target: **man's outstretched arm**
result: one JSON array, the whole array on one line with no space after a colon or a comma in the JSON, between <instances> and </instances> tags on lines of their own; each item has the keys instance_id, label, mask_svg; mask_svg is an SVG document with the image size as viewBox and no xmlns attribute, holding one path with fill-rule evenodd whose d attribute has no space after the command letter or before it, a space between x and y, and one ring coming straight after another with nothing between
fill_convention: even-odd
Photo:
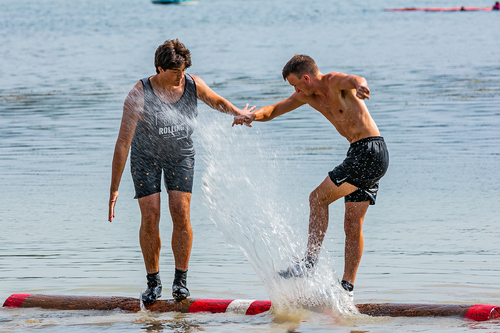
<instances>
[{"instance_id":1,"label":"man's outstretched arm","mask_svg":"<svg viewBox=\"0 0 500 333\"><path fill-rule=\"evenodd\" d=\"M282 115L295 109L306 103L299 100L297 94L294 93L292 96L275 104L262 107L255 111L249 114L243 115L235 116L233 123L233 125L244 125L251 126L252 121L268 121L278 116Z\"/></svg>"},{"instance_id":2,"label":"man's outstretched arm","mask_svg":"<svg viewBox=\"0 0 500 333\"><path fill-rule=\"evenodd\" d=\"M247 114L251 111L255 109L255 107L248 108L248 103L243 109L239 109L227 100L213 91L202 79L196 76L191 75L196 83L197 97L211 108L224 113L236 116L241 115Z\"/></svg>"}]
</instances>

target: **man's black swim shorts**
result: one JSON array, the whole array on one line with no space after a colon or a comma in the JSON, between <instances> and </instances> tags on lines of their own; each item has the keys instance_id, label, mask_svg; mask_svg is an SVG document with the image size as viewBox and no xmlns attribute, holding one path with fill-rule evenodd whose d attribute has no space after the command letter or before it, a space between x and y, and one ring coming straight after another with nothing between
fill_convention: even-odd
<instances>
[{"instance_id":1,"label":"man's black swim shorts","mask_svg":"<svg viewBox=\"0 0 500 333\"><path fill-rule=\"evenodd\" d=\"M174 158L169 158L157 159L149 157L142 157L131 155L131 171L136 194L135 198L138 199L156 193L161 192L161 178L163 170L165 186L168 190L173 190L192 193L194 173L194 156Z\"/></svg>"},{"instance_id":2,"label":"man's black swim shorts","mask_svg":"<svg viewBox=\"0 0 500 333\"><path fill-rule=\"evenodd\" d=\"M337 187L346 182L359 188L355 191L345 197L345 202L357 202L370 201L371 206L375 204L377 194L379 185L378 182L386 173L389 163L389 154L383 137L369 137L357 141L351 144L344 161L338 166L329 172L329 177Z\"/></svg>"}]
</instances>

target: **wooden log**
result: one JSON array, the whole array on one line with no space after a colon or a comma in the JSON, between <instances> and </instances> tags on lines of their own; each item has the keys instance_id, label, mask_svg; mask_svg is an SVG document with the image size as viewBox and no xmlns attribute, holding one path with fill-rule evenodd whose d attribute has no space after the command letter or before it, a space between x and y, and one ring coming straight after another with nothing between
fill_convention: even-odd
<instances>
[{"instance_id":1,"label":"wooden log","mask_svg":"<svg viewBox=\"0 0 500 333\"><path fill-rule=\"evenodd\" d=\"M381 303L373 304L357 304L356 306L361 313L372 316L410 317L459 317L479 321L483 321L498 318L500 317L500 307L495 305L480 304L474 305L440 304L417 304L395 303Z\"/></svg>"},{"instance_id":2,"label":"wooden log","mask_svg":"<svg viewBox=\"0 0 500 333\"><path fill-rule=\"evenodd\" d=\"M357 307L360 312L372 316L381 316L404 317L422 317L431 316L442 317L451 316L464 317L471 305L441 304L410 304L388 303L380 303L378 304L358 304Z\"/></svg>"},{"instance_id":3,"label":"wooden log","mask_svg":"<svg viewBox=\"0 0 500 333\"><path fill-rule=\"evenodd\" d=\"M137 312L141 309L139 299L135 298L110 296L112 297L94 296L73 296L51 295L29 294L13 294L4 303L3 307L26 308L31 308L36 307L46 309L69 310L108 310L119 309L132 312ZM239 313L251 315L258 314L269 310L271 305L271 301L237 300L197 299L188 299L181 301L176 301L172 299L162 300L161 299L150 305L145 305L146 310L154 312L180 312L184 313L193 312L206 312L217 313L229 311Z\"/></svg>"},{"instance_id":4,"label":"wooden log","mask_svg":"<svg viewBox=\"0 0 500 333\"><path fill-rule=\"evenodd\" d=\"M500 306L483 304L471 305L443 304L372 303L374 304L356 304L360 313L372 316L413 317L458 317L478 321L484 321L500 317ZM4 303L3 307L24 308L31 308L36 307L46 309L73 310L108 310L119 309L132 312L137 312L141 310L139 299L126 297L79 296L44 295L32 294L13 294ZM230 312L253 315L268 311L271 306L271 301L203 299L188 299L181 301L171 299L157 300L154 304L145 306L147 310L154 312L180 312L184 313L203 312L219 313Z\"/></svg>"}]
</instances>

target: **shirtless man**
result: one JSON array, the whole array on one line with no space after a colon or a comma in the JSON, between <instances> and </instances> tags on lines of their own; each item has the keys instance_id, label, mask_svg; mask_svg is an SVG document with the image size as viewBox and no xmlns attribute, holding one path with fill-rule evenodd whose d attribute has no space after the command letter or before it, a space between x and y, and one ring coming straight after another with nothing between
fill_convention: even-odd
<instances>
[{"instance_id":1,"label":"shirtless man","mask_svg":"<svg viewBox=\"0 0 500 333\"><path fill-rule=\"evenodd\" d=\"M178 40L168 40L157 48L155 55L155 64L156 74L138 81L128 95L124 103L121 125L116 143L112 165L108 220L111 222L115 216L115 207L118 196L118 189L129 151L133 182L141 213L140 244L147 272L147 288L141 297L144 304L152 304L161 296L162 286L159 274L159 260L161 244L159 227L160 217L160 198L162 171L168 195L169 209L173 224L171 243L175 262L175 272L171 295L178 301L190 296L186 283L187 273L193 238L193 233L190 222L190 205L194 171L194 150L191 135L194 129L194 120L198 113L197 102L198 98L212 108L224 113L235 115L245 114L254 109L239 109L209 88L205 82L197 76L186 74L186 69L191 66L191 58L189 50Z\"/></svg>"},{"instance_id":2,"label":"shirtless man","mask_svg":"<svg viewBox=\"0 0 500 333\"><path fill-rule=\"evenodd\" d=\"M284 67L282 73L284 79L296 89L290 97L275 104L263 107L250 114L235 116L233 124L244 124L250 126L253 121L267 121L291 111L307 103L326 117L341 135L351 143L345 160L331 171L325 179L309 196L310 207L309 230L307 249L304 258L287 269L278 273L284 278L305 276L315 266L328 225L329 217L328 210L330 204L340 198L345 197L345 213L344 228L346 237L345 242L345 265L341 285L352 296L356 274L361 259L363 248L362 224L369 205L375 204L379 181L388 168L389 156L385 143L363 100L369 98L370 92L365 78L357 76L333 72L325 75L320 72L313 59L306 55L294 55Z\"/></svg>"}]
</instances>

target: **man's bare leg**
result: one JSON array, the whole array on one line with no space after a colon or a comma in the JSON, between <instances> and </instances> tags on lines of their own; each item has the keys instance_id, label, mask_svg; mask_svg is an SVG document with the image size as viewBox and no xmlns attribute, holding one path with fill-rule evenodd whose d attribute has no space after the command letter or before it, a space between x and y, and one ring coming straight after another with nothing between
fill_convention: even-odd
<instances>
[{"instance_id":1,"label":"man's bare leg","mask_svg":"<svg viewBox=\"0 0 500 333\"><path fill-rule=\"evenodd\" d=\"M365 215L369 206L369 201L363 202L345 202L345 215L344 228L346 237L345 242L345 259L343 280L347 281L354 285L356 275L362 256L364 242L362 228Z\"/></svg>"},{"instance_id":2,"label":"man's bare leg","mask_svg":"<svg viewBox=\"0 0 500 333\"><path fill-rule=\"evenodd\" d=\"M182 270L187 270L188 268L193 239L193 233L190 221L190 209L191 193L178 191L168 191L169 197L169 208L173 223L172 239L171 243L175 262L175 268Z\"/></svg>"},{"instance_id":3,"label":"man's bare leg","mask_svg":"<svg viewBox=\"0 0 500 333\"><path fill-rule=\"evenodd\" d=\"M141 248L147 273L150 274L155 273L159 271L159 260L161 245L161 241L159 228L160 214L160 193L156 193L151 195L144 197L138 199L141 212L141 225L139 235Z\"/></svg>"},{"instance_id":4,"label":"man's bare leg","mask_svg":"<svg viewBox=\"0 0 500 333\"><path fill-rule=\"evenodd\" d=\"M172 287L172 296L179 301L184 299L190 296L186 281L190 255L192 247L193 238L193 234L190 221L190 209L191 193L176 191L168 191L169 195L169 207L173 223L172 242L172 246L175 262L175 275Z\"/></svg>"},{"instance_id":5,"label":"man's bare leg","mask_svg":"<svg viewBox=\"0 0 500 333\"><path fill-rule=\"evenodd\" d=\"M311 193L309 198L310 206L309 232L306 256L308 258L316 259L319 253L328 225L328 220L329 216L328 211L328 206L333 202L355 191L357 187L348 183L344 183L338 187L331 181L330 177L326 177L324 181Z\"/></svg>"},{"instance_id":6,"label":"man's bare leg","mask_svg":"<svg viewBox=\"0 0 500 333\"><path fill-rule=\"evenodd\" d=\"M159 274L159 260L161 245L161 241L159 228L160 214L160 194L158 193L138 199L141 212L141 225L139 234L140 242L147 273L147 289L142 293L141 298L145 304L152 304L161 296L162 290L162 286Z\"/></svg>"}]
</instances>

